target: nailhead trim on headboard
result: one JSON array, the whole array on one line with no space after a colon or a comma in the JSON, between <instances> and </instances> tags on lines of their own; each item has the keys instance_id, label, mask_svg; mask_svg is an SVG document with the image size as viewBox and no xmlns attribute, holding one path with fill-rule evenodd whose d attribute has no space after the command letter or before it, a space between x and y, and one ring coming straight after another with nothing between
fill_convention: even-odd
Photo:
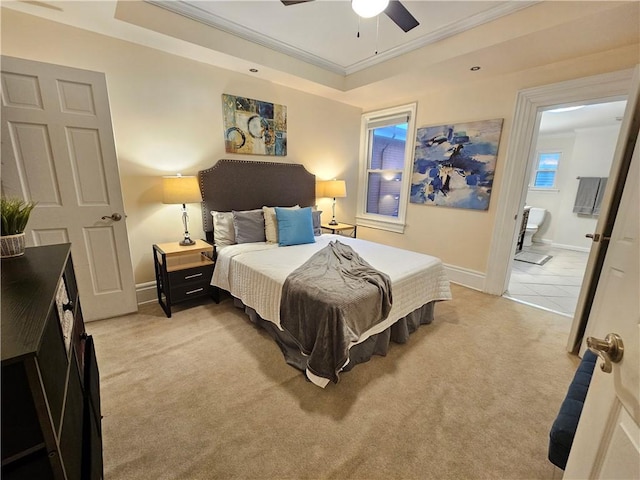
<instances>
[{"instance_id":1,"label":"nailhead trim on headboard","mask_svg":"<svg viewBox=\"0 0 640 480\"><path fill-rule=\"evenodd\" d=\"M252 210L264 206L289 206L297 204L301 206L311 206L315 204L315 176L307 171L303 165L286 163L242 160L221 159L210 168L200 171L198 175L203 201L202 205L203 227L208 240L213 241L213 223L210 211Z\"/></svg>"}]
</instances>

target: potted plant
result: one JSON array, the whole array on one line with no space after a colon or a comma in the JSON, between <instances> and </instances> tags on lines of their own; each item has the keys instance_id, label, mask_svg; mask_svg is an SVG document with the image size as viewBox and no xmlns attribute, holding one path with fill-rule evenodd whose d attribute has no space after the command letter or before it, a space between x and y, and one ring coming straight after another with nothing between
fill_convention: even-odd
<instances>
[{"instance_id":1,"label":"potted plant","mask_svg":"<svg viewBox=\"0 0 640 480\"><path fill-rule=\"evenodd\" d=\"M1 248L1 258L20 256L24 254L25 246L24 232L31 213L36 204L35 202L26 202L20 199L1 197L1 234L0 238Z\"/></svg>"}]
</instances>

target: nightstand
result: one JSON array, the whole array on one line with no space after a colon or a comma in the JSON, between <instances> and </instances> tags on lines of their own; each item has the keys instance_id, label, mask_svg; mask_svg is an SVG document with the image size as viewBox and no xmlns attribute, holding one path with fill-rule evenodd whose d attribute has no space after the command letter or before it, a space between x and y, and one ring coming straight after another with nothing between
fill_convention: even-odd
<instances>
[{"instance_id":1,"label":"nightstand","mask_svg":"<svg viewBox=\"0 0 640 480\"><path fill-rule=\"evenodd\" d=\"M214 246L202 240L196 240L194 245L188 246L181 246L177 241L153 245L154 262L156 277L158 301L167 316L171 318L171 309L173 304L194 298L210 296L217 301L210 283L215 263L213 258Z\"/></svg>"},{"instance_id":2,"label":"nightstand","mask_svg":"<svg viewBox=\"0 0 640 480\"><path fill-rule=\"evenodd\" d=\"M355 225L344 223L339 223L336 225L332 225L328 223L321 224L321 228L325 230L329 230L333 234L339 234L349 236L353 238L357 238L357 226Z\"/></svg>"}]
</instances>

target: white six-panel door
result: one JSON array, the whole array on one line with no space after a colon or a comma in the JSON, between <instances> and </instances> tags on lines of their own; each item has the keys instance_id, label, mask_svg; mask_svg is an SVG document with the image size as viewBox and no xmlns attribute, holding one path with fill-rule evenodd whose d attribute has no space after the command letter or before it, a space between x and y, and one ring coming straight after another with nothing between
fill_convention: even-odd
<instances>
[{"instance_id":1,"label":"white six-panel door","mask_svg":"<svg viewBox=\"0 0 640 480\"><path fill-rule=\"evenodd\" d=\"M622 357L618 363L612 362L610 374L603 372L599 366L603 361L598 361L588 392L564 475L564 479L640 479L640 211L640 135L640 68L636 67L623 124L631 127L622 129L615 155L631 160L622 195L611 233L609 243L590 314L585 336L604 340L609 332L619 335L624 345Z\"/></svg>"},{"instance_id":2,"label":"white six-panel door","mask_svg":"<svg viewBox=\"0 0 640 480\"><path fill-rule=\"evenodd\" d=\"M640 316L639 297L640 293L639 268L640 261L639 222L639 209L640 144L638 144L625 190L625 196L616 223L595 299L587 334L602 339L609 333L619 334L624 344L624 353L621 362L613 365L613 371L607 375L596 366L567 466L565 479L640 479L640 383L639 379L640 363Z\"/></svg>"},{"instance_id":3,"label":"white six-panel door","mask_svg":"<svg viewBox=\"0 0 640 480\"><path fill-rule=\"evenodd\" d=\"M39 202L31 215L26 232L27 247L70 242L85 320L89 321L137 311L135 290L105 76L101 73L2 56L2 194Z\"/></svg>"}]
</instances>

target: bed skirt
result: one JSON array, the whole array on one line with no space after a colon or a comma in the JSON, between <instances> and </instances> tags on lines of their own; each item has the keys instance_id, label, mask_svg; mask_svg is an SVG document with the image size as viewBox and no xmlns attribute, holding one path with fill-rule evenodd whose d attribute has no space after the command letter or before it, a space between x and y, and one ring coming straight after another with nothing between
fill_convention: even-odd
<instances>
[{"instance_id":1,"label":"bed skirt","mask_svg":"<svg viewBox=\"0 0 640 480\"><path fill-rule=\"evenodd\" d=\"M362 342L351 347L349 351L349 360L339 372L345 372L351 370L355 365L369 361L373 355L386 356L391 342L402 344L407 342L410 335L418 329L421 325L430 324L434 318L435 300L422 306L400 319L388 328L380 333L372 336ZM261 318L254 309L243 304L241 300L234 298L234 306L242 308L253 323L265 329L278 345L283 353L286 363L309 375L307 371L307 358L299 349L296 342L288 332L280 330L275 324ZM309 379L317 384L316 379Z\"/></svg>"}]
</instances>

